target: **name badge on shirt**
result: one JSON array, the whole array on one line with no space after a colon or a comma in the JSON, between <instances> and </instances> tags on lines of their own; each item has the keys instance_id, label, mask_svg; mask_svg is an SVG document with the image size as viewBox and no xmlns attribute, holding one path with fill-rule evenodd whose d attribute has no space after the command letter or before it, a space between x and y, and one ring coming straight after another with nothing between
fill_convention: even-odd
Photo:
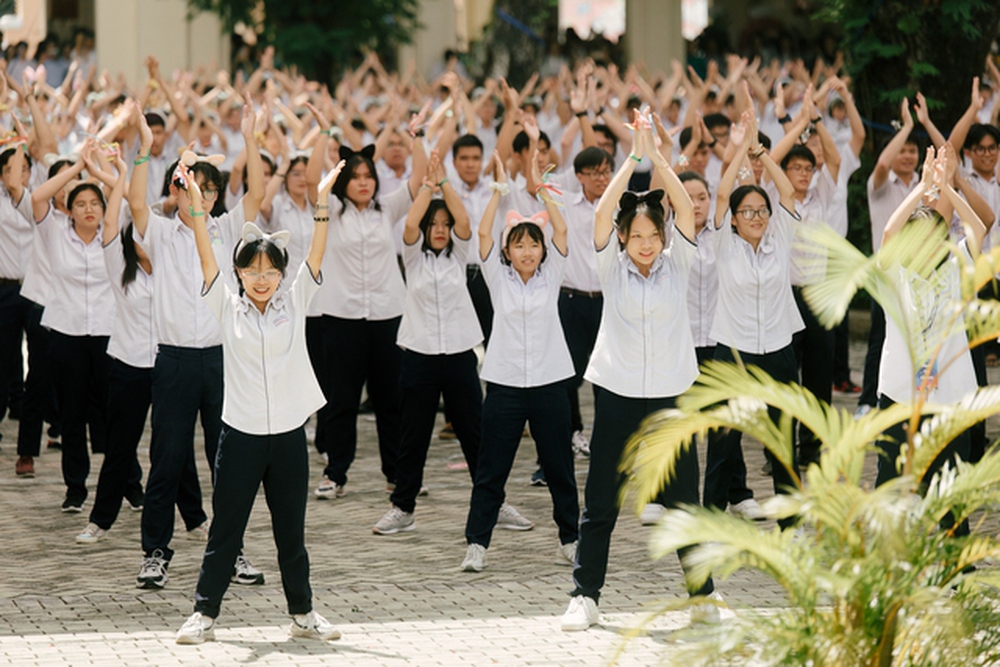
<instances>
[{"instance_id":1,"label":"name badge on shirt","mask_svg":"<svg viewBox=\"0 0 1000 667\"><path fill-rule=\"evenodd\" d=\"M213 245L221 245L223 242L220 231L219 231L218 227L212 227L208 229L210 240Z\"/></svg>"},{"instance_id":2,"label":"name badge on shirt","mask_svg":"<svg viewBox=\"0 0 1000 667\"><path fill-rule=\"evenodd\" d=\"M289 318L287 314L282 314L275 318L272 324L274 326L278 326L289 322Z\"/></svg>"}]
</instances>

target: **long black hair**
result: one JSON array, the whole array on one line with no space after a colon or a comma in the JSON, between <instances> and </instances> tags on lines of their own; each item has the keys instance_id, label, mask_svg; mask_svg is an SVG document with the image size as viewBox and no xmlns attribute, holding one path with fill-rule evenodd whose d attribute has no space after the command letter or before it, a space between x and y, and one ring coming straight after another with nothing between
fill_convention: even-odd
<instances>
[{"instance_id":1,"label":"long black hair","mask_svg":"<svg viewBox=\"0 0 1000 667\"><path fill-rule=\"evenodd\" d=\"M332 187L331 191L342 204L342 211L346 209L347 197L346 191L348 183L354 178L357 168L362 164L367 165L374 183L374 189L372 197L372 201L376 210L382 210L378 201L379 182L378 175L373 161L374 151L374 146L370 145L356 152L343 144L340 148L340 156L346 163L344 168L338 176Z\"/></svg>"},{"instance_id":2,"label":"long black hair","mask_svg":"<svg viewBox=\"0 0 1000 667\"><path fill-rule=\"evenodd\" d=\"M121 284L124 291L127 292L130 284L135 281L139 265L139 258L138 253L135 247L133 228L133 224L128 224L122 231L120 237L125 265L121 278Z\"/></svg>"},{"instance_id":3,"label":"long black hair","mask_svg":"<svg viewBox=\"0 0 1000 667\"><path fill-rule=\"evenodd\" d=\"M640 195L630 191L623 193L619 201L619 209L615 223L619 234L619 245L621 249L625 248L634 220L639 215L644 215L652 222L662 243L666 244L665 225L666 216L662 200L665 194L663 190L657 189Z\"/></svg>"},{"instance_id":4,"label":"long black hair","mask_svg":"<svg viewBox=\"0 0 1000 667\"><path fill-rule=\"evenodd\" d=\"M428 251L438 254L431 246L429 239L430 232L436 213L440 210L444 210L447 216L449 232L453 229L455 224L455 220L444 200L436 199L430 201L426 211L419 223L419 228L423 237L422 251ZM444 251L446 255L450 257L453 247L453 239L449 233L448 243Z\"/></svg>"},{"instance_id":5,"label":"long black hair","mask_svg":"<svg viewBox=\"0 0 1000 667\"><path fill-rule=\"evenodd\" d=\"M541 227L537 224L529 220L525 220L518 223L511 228L508 234L500 256L501 262L505 265L509 265L512 263L506 253L510 246L523 238L527 236L532 240L537 242L542 246L543 254L538 266L544 263L547 257L547 249L545 236Z\"/></svg>"},{"instance_id":6,"label":"long black hair","mask_svg":"<svg viewBox=\"0 0 1000 667\"><path fill-rule=\"evenodd\" d=\"M203 177L203 183L210 185L217 193L212 209L208 215L212 217L217 217L223 215L227 212L225 205L225 184L221 173L215 165L207 162L198 161L188 168L194 178L200 173ZM171 184L175 185L178 189L186 190L185 186L177 176L176 170L180 160L176 160L168 167L165 174L162 192L162 197L167 197L171 194L169 189Z\"/></svg>"}]
</instances>

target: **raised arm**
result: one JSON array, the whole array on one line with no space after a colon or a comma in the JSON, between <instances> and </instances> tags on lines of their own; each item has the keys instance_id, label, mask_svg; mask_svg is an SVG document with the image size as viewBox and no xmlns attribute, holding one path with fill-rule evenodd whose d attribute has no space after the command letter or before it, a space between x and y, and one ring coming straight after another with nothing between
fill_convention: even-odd
<instances>
[{"instance_id":1,"label":"raised arm","mask_svg":"<svg viewBox=\"0 0 1000 667\"><path fill-rule=\"evenodd\" d=\"M82 159L67 168L62 170L52 178L39 185L31 195L32 210L35 222L40 222L48 212L52 199L70 182L78 178L85 166Z\"/></svg>"},{"instance_id":2,"label":"raised arm","mask_svg":"<svg viewBox=\"0 0 1000 667\"><path fill-rule=\"evenodd\" d=\"M642 135L637 135L632 146L632 152L620 167L599 200L595 210L594 235L594 242L595 248L601 250L605 248L614 230L613 215L621 196L625 192L636 165L641 160L645 149Z\"/></svg>"},{"instance_id":3,"label":"raised arm","mask_svg":"<svg viewBox=\"0 0 1000 667\"><path fill-rule=\"evenodd\" d=\"M263 168L258 145L254 135L255 119L252 102L249 93L245 93L243 115L241 122L241 132L245 142L247 154L247 192L243 199L244 216L246 221L251 221L256 217L265 193L265 188Z\"/></svg>"},{"instance_id":4,"label":"raised arm","mask_svg":"<svg viewBox=\"0 0 1000 667\"><path fill-rule=\"evenodd\" d=\"M852 134L849 144L851 149L856 157L860 156L861 150L864 144L866 137L866 131L859 111L854 101L853 95L846 84L842 79L836 78L832 87L840 96L843 99Z\"/></svg>"},{"instance_id":5,"label":"raised arm","mask_svg":"<svg viewBox=\"0 0 1000 667\"><path fill-rule=\"evenodd\" d=\"M439 187L445 203L455 222L451 232L460 239L468 241L471 237L471 227L469 215L458 193L445 178L446 173L437 151L435 151L432 156L427 169L430 181L434 183L444 183Z\"/></svg>"},{"instance_id":6,"label":"raised arm","mask_svg":"<svg viewBox=\"0 0 1000 667\"><path fill-rule=\"evenodd\" d=\"M879 156L873 171L872 185L875 190L880 189L887 179L893 162L901 151L912 131L914 124L913 118L910 112L908 100L904 98L901 107L901 113L902 127L883 149Z\"/></svg>"},{"instance_id":7,"label":"raised arm","mask_svg":"<svg viewBox=\"0 0 1000 667\"><path fill-rule=\"evenodd\" d=\"M320 182L330 133L331 124L324 115L312 104L306 102L306 106L313 115L320 129L307 164L306 171L307 195L310 201L317 202L318 192L318 186Z\"/></svg>"},{"instance_id":8,"label":"raised arm","mask_svg":"<svg viewBox=\"0 0 1000 667\"><path fill-rule=\"evenodd\" d=\"M428 172L424 177L423 182L419 189L407 214L404 225L403 238L404 243L409 246L415 244L420 236L419 225L428 208L433 197L434 189L434 184L428 168ZM436 156L431 159L432 165Z\"/></svg>"},{"instance_id":9,"label":"raised arm","mask_svg":"<svg viewBox=\"0 0 1000 667\"><path fill-rule=\"evenodd\" d=\"M316 211L314 215L314 226L306 261L314 280L319 280L323 256L325 252L328 234L329 210L329 197L332 186L345 165L345 161L341 160L327 175L318 186Z\"/></svg>"},{"instance_id":10,"label":"raised arm","mask_svg":"<svg viewBox=\"0 0 1000 667\"><path fill-rule=\"evenodd\" d=\"M917 92L916 97L917 101L914 107L918 122L922 125L927 132L933 144L936 148L942 146L947 141L943 135L933 122L930 116L926 100L921 92Z\"/></svg>"},{"instance_id":11,"label":"raised arm","mask_svg":"<svg viewBox=\"0 0 1000 667\"><path fill-rule=\"evenodd\" d=\"M549 216L553 231L552 244L563 256L567 256L567 226L558 204L554 198L545 191L546 195L542 197L546 211ZM542 180L538 160L538 148L536 147L532 155L530 171L535 182L541 184ZM540 194L544 191L539 189Z\"/></svg>"},{"instance_id":12,"label":"raised arm","mask_svg":"<svg viewBox=\"0 0 1000 667\"><path fill-rule=\"evenodd\" d=\"M751 109L743 112L740 123L731 130L730 143L734 150L733 158L720 180L716 195L717 199L714 224L716 229L720 228L729 207L729 199L740 172L747 158L747 152L751 144L757 144L757 139L751 140L751 134L757 137L756 115Z\"/></svg>"},{"instance_id":13,"label":"raised arm","mask_svg":"<svg viewBox=\"0 0 1000 667\"><path fill-rule=\"evenodd\" d=\"M935 155L933 147L928 147L923 167L922 176L919 182L890 216L883 233L882 248L905 224L911 215L920 203L923 196L930 188L934 180L933 172L938 165L935 164Z\"/></svg>"},{"instance_id":14,"label":"raised arm","mask_svg":"<svg viewBox=\"0 0 1000 667\"><path fill-rule=\"evenodd\" d=\"M204 210L201 192L193 175L183 163L179 163L177 169L178 177L184 182L191 207L191 214L196 245L201 265L204 284L206 289L211 286L219 274L219 270L206 225L206 214Z\"/></svg>"},{"instance_id":15,"label":"raised arm","mask_svg":"<svg viewBox=\"0 0 1000 667\"><path fill-rule=\"evenodd\" d=\"M643 141L657 173L664 184L675 214L674 223L680 233L693 244L696 234L694 216L694 208L690 198L668 161L655 146L649 124L644 122L640 130L643 136Z\"/></svg>"},{"instance_id":16,"label":"raised arm","mask_svg":"<svg viewBox=\"0 0 1000 667\"><path fill-rule=\"evenodd\" d=\"M140 141L140 146L136 157L133 163L133 168L128 191L128 200L135 228L141 237L145 237L149 213L149 209L146 200L148 172L148 163L153 140L153 136L144 115L136 110Z\"/></svg>"},{"instance_id":17,"label":"raised arm","mask_svg":"<svg viewBox=\"0 0 1000 667\"><path fill-rule=\"evenodd\" d=\"M112 242L119 232L119 224L118 224L125 187L127 167L120 154L116 156L115 165L118 173L107 200L102 235L102 242L105 247Z\"/></svg>"},{"instance_id":18,"label":"raised arm","mask_svg":"<svg viewBox=\"0 0 1000 667\"><path fill-rule=\"evenodd\" d=\"M495 150L493 155L494 169L494 180L498 187L494 187L490 198L486 206L478 228L480 255L481 260L485 261L493 247L494 243L492 232L495 218L499 207L500 199L503 193L504 185L509 193L509 188L502 158L499 152Z\"/></svg>"},{"instance_id":19,"label":"raised arm","mask_svg":"<svg viewBox=\"0 0 1000 667\"><path fill-rule=\"evenodd\" d=\"M973 124L977 122L979 112L982 106L982 101L979 90L979 77L973 79L970 104L964 113L956 123L951 132L948 141L954 148L956 152L962 151L969 130ZM999 81L994 85L1000 85Z\"/></svg>"}]
</instances>

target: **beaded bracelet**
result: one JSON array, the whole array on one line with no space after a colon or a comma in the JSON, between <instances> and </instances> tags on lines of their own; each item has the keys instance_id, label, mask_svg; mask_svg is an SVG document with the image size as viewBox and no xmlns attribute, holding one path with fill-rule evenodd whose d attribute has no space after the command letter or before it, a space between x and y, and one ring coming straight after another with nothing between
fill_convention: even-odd
<instances>
[{"instance_id":1,"label":"beaded bracelet","mask_svg":"<svg viewBox=\"0 0 1000 667\"><path fill-rule=\"evenodd\" d=\"M194 217L201 217L205 216L205 212L203 211L194 211L192 207L189 211L189 214Z\"/></svg>"},{"instance_id":2,"label":"beaded bracelet","mask_svg":"<svg viewBox=\"0 0 1000 667\"><path fill-rule=\"evenodd\" d=\"M628 157L637 163L641 163L642 159L634 154L635 153L630 153Z\"/></svg>"},{"instance_id":3,"label":"beaded bracelet","mask_svg":"<svg viewBox=\"0 0 1000 667\"><path fill-rule=\"evenodd\" d=\"M423 183L420 187L421 190L425 190L432 194L434 192L433 188Z\"/></svg>"},{"instance_id":4,"label":"beaded bracelet","mask_svg":"<svg viewBox=\"0 0 1000 667\"><path fill-rule=\"evenodd\" d=\"M581 118L587 115L589 113L586 111L582 111L580 112L576 112L575 115L577 118Z\"/></svg>"},{"instance_id":5,"label":"beaded bracelet","mask_svg":"<svg viewBox=\"0 0 1000 667\"><path fill-rule=\"evenodd\" d=\"M315 223L324 223L329 222L329 217L327 216L314 216L313 219Z\"/></svg>"},{"instance_id":6,"label":"beaded bracelet","mask_svg":"<svg viewBox=\"0 0 1000 667\"><path fill-rule=\"evenodd\" d=\"M136 158L133 162L134 166L138 166L144 163L149 161L151 156L147 153L145 156L141 156Z\"/></svg>"},{"instance_id":7,"label":"beaded bracelet","mask_svg":"<svg viewBox=\"0 0 1000 667\"><path fill-rule=\"evenodd\" d=\"M448 178L446 177L436 184L439 188L443 186L445 184L449 182Z\"/></svg>"}]
</instances>

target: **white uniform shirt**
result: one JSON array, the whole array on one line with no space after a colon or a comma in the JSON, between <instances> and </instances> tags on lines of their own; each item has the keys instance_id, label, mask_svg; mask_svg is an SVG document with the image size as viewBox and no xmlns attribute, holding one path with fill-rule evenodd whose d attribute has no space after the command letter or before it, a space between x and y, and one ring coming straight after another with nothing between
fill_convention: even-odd
<instances>
[{"instance_id":1,"label":"white uniform shirt","mask_svg":"<svg viewBox=\"0 0 1000 667\"><path fill-rule=\"evenodd\" d=\"M222 417L224 423L242 432L254 435L282 434L302 426L312 413L324 405L325 399L312 370L305 341L305 317L308 304L320 288L307 265L301 264L289 290L273 295L262 314L246 297L239 297L225 281L217 277L204 293L204 301L221 326L223 344L224 390Z\"/></svg>"},{"instance_id":2,"label":"white uniform shirt","mask_svg":"<svg viewBox=\"0 0 1000 667\"><path fill-rule=\"evenodd\" d=\"M716 265L719 283L717 308L710 336L721 344L747 353L764 354L779 350L791 343L792 333L805 328L791 290L791 249L798 218L778 203L755 253L751 245L730 228L730 214L727 213L722 225L714 236L717 259Z\"/></svg>"},{"instance_id":3,"label":"white uniform shirt","mask_svg":"<svg viewBox=\"0 0 1000 667\"><path fill-rule=\"evenodd\" d=\"M971 187L985 200L995 216L994 223L987 232L981 245L981 252L986 252L1000 244L1000 225L997 220L1000 216L1000 186L994 174L987 180L970 168L965 175L966 179Z\"/></svg>"},{"instance_id":4,"label":"white uniform shirt","mask_svg":"<svg viewBox=\"0 0 1000 667\"><path fill-rule=\"evenodd\" d=\"M919 173L912 174L908 185L890 169L887 177L882 186L876 191L873 186L874 172L867 181L867 192L871 224L873 253L881 248L884 231L887 223L892 214L920 181Z\"/></svg>"},{"instance_id":5,"label":"white uniform shirt","mask_svg":"<svg viewBox=\"0 0 1000 667\"><path fill-rule=\"evenodd\" d=\"M482 176L474 186L470 187L455 174L451 174L448 179L460 197L469 217L472 234L468 258L468 264L479 264L479 256L478 227L488 202L492 195L490 184L492 180ZM511 185L512 191L515 186Z\"/></svg>"},{"instance_id":6,"label":"white uniform shirt","mask_svg":"<svg viewBox=\"0 0 1000 667\"><path fill-rule=\"evenodd\" d=\"M305 210L301 209L292 199L285 190L281 190L273 197L270 221L263 227L270 232L285 230L289 231L291 236L286 247L288 255L287 267L291 268L300 266L306 259L313 234L315 208L307 199Z\"/></svg>"},{"instance_id":7,"label":"white uniform shirt","mask_svg":"<svg viewBox=\"0 0 1000 667\"><path fill-rule=\"evenodd\" d=\"M179 218L169 219L149 213L145 237L140 238L138 229L134 230L135 238L149 257L154 268L154 317L158 344L192 348L206 348L219 345L222 341L218 324L201 297L203 282L201 267L193 232ZM231 267L233 263L232 252L240 236L244 222L244 209L242 203L223 216L208 219L207 227L219 267ZM235 281L234 276L226 277L223 270L223 275L227 281Z\"/></svg>"},{"instance_id":8,"label":"white uniform shirt","mask_svg":"<svg viewBox=\"0 0 1000 667\"><path fill-rule=\"evenodd\" d=\"M797 234L802 228L818 226L827 223L829 210L835 196L836 187L826 166L825 165L816 172L803 200L795 200L795 210L800 222L794 226ZM813 254L807 253L793 243L792 250L792 264L791 279L792 285L801 286L820 280L825 272L825 257L817 257ZM779 202L779 194L773 180L767 183L766 189L772 202Z\"/></svg>"},{"instance_id":9,"label":"white uniform shirt","mask_svg":"<svg viewBox=\"0 0 1000 667\"><path fill-rule=\"evenodd\" d=\"M500 245L495 243L488 256L483 262L483 274L489 289L495 315L490 339L480 375L484 381L514 387L525 388L542 386L573 377L574 369L558 315L558 294L565 273L566 259L552 244L548 244L546 258L526 284L513 268L500 262Z\"/></svg>"},{"instance_id":10,"label":"white uniform shirt","mask_svg":"<svg viewBox=\"0 0 1000 667\"><path fill-rule=\"evenodd\" d=\"M376 210L374 201L361 211L348 199L343 207L336 198L331 198L329 213L330 219L328 237L322 270L326 278L310 309L309 315L328 315L345 319L388 320L402 315L405 298L405 287L398 267L392 234L394 222L405 214L412 202L408 188L401 188L381 199L381 210Z\"/></svg>"},{"instance_id":11,"label":"white uniform shirt","mask_svg":"<svg viewBox=\"0 0 1000 667\"><path fill-rule=\"evenodd\" d=\"M832 198L828 206L825 222L842 237L846 238L849 229L848 208L848 187L851 176L861 165L860 159L856 156L850 146L838 146L841 158L840 167ZM814 183L821 177L818 173L814 178Z\"/></svg>"},{"instance_id":12,"label":"white uniform shirt","mask_svg":"<svg viewBox=\"0 0 1000 667\"><path fill-rule=\"evenodd\" d=\"M717 305L718 293L718 278L716 262L715 236L725 232L725 230L715 230L710 217L708 222L696 236L696 249L689 273L687 301L693 341L695 347L712 347L717 342L710 336Z\"/></svg>"},{"instance_id":13,"label":"white uniform shirt","mask_svg":"<svg viewBox=\"0 0 1000 667\"><path fill-rule=\"evenodd\" d=\"M34 216L32 211L27 211L28 218L31 222L33 231L33 238L21 290L21 295L36 304L45 306L50 298L52 278L51 262L48 251L42 238L38 225L34 223ZM50 205L44 219L54 225L68 229L71 225L68 215L57 210Z\"/></svg>"},{"instance_id":14,"label":"white uniform shirt","mask_svg":"<svg viewBox=\"0 0 1000 667\"><path fill-rule=\"evenodd\" d=\"M604 248L596 253L604 300L601 323L585 379L618 395L634 398L656 398L680 395L691 386L698 374L687 304L688 274L695 255L695 246L678 232L673 234L671 244L654 262L648 278L642 276L626 252L618 249L617 235L613 234Z\"/></svg>"},{"instance_id":15,"label":"white uniform shirt","mask_svg":"<svg viewBox=\"0 0 1000 667\"><path fill-rule=\"evenodd\" d=\"M462 240L452 233L452 252L449 257L444 250L438 254L423 250L424 238L422 234L413 245L404 244L403 255L407 278L406 303L396 342L402 348L426 355L455 354L469 350L481 342L483 337L466 283L466 263L471 240Z\"/></svg>"},{"instance_id":16,"label":"white uniform shirt","mask_svg":"<svg viewBox=\"0 0 1000 667\"><path fill-rule=\"evenodd\" d=\"M562 211L568 228L567 245L568 251L566 272L563 281L565 287L586 292L601 292L601 284L598 274L596 256L594 250L594 214L598 200L588 201L582 191L569 195L565 206Z\"/></svg>"},{"instance_id":17,"label":"white uniform shirt","mask_svg":"<svg viewBox=\"0 0 1000 667\"><path fill-rule=\"evenodd\" d=\"M904 303L903 312L911 338L916 344L918 358L929 359L937 345L944 342L934 364L929 373L937 377L937 386L929 394L928 401L942 403L952 403L976 389L977 385L962 317L949 329L952 316L951 307L961 300L961 292L958 259L953 256L926 280L902 267L896 267L892 277L898 287ZM878 392L896 402L905 402L915 399L916 388L929 369L914 369L906 339L892 318L886 317L886 330L878 381ZM960 247L967 261L971 261L965 241L960 241Z\"/></svg>"},{"instance_id":18,"label":"white uniform shirt","mask_svg":"<svg viewBox=\"0 0 1000 667\"><path fill-rule=\"evenodd\" d=\"M157 345L155 331L153 309L153 277L145 272L141 266L137 267L135 278L125 290L122 285L122 277L125 267L121 233L103 248L105 262L116 305L116 313L107 350L109 356L135 368L153 368Z\"/></svg>"},{"instance_id":19,"label":"white uniform shirt","mask_svg":"<svg viewBox=\"0 0 1000 667\"><path fill-rule=\"evenodd\" d=\"M73 228L60 225L52 220L52 216L47 216L37 225L41 236L39 241L44 244L51 261L52 275L50 296L40 323L48 328L70 336L110 336L115 315L115 303L103 256L100 227L90 243L84 243Z\"/></svg>"},{"instance_id":20,"label":"white uniform shirt","mask_svg":"<svg viewBox=\"0 0 1000 667\"><path fill-rule=\"evenodd\" d=\"M0 278L12 280L23 280L30 256L34 230L31 207L31 194L27 188L23 189L20 201L15 203L6 188L0 188Z\"/></svg>"},{"instance_id":21,"label":"white uniform shirt","mask_svg":"<svg viewBox=\"0 0 1000 667\"><path fill-rule=\"evenodd\" d=\"M412 173L412 160L408 157L404 172L399 176L381 160L375 165L379 180L380 199L396 191L402 187L407 186ZM403 244L402 237L405 225L406 213L393 223L393 238L397 255L403 255Z\"/></svg>"}]
</instances>

